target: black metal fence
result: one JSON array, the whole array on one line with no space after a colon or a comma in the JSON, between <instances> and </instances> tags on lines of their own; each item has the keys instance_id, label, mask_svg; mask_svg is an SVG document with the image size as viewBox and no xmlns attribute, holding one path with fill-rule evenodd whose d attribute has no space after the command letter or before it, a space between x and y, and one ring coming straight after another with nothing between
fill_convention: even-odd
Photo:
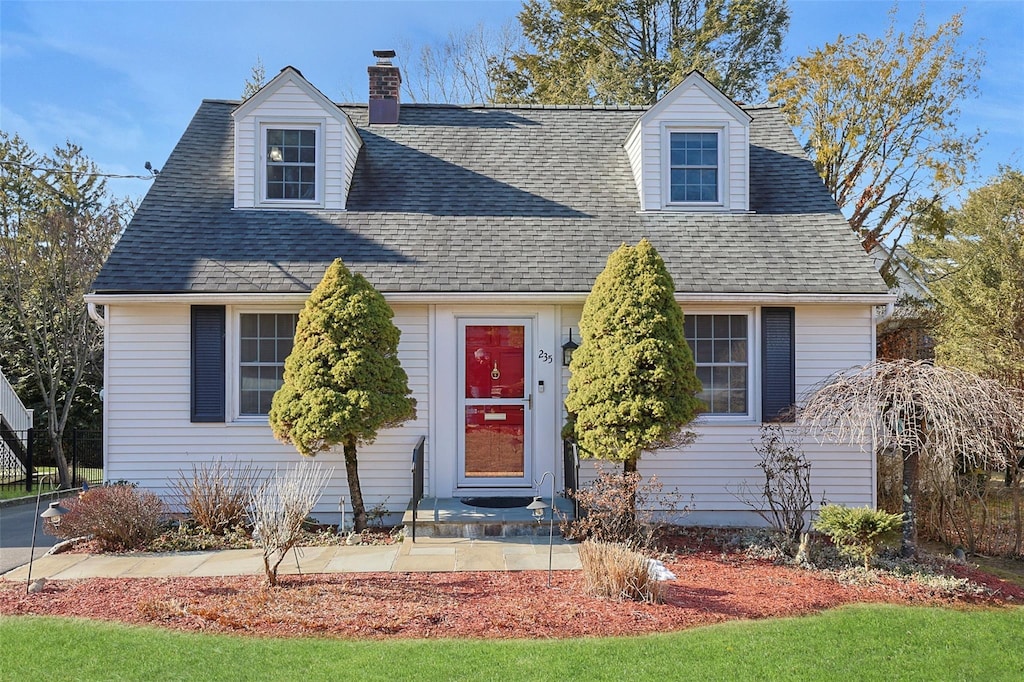
<instances>
[{"instance_id":1,"label":"black metal fence","mask_svg":"<svg viewBox=\"0 0 1024 682\"><path fill-rule=\"evenodd\" d=\"M59 488L59 476L55 454L42 429L16 431L6 428L6 424L0 424L0 497L11 497L20 492L27 494L37 492L36 485L44 491ZM104 480L103 443L103 432L75 429L65 434L63 445L72 487L80 487L83 483L100 484Z\"/></svg>"}]
</instances>

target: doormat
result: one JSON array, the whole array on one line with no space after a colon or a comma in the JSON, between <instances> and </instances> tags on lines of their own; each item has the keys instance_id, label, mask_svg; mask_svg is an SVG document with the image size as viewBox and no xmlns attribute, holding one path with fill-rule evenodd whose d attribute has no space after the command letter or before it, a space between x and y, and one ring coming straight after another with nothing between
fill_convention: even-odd
<instances>
[{"instance_id":1,"label":"doormat","mask_svg":"<svg viewBox=\"0 0 1024 682\"><path fill-rule=\"evenodd\" d=\"M489 508L502 509L526 507L532 501L533 497L471 497L467 498L460 498L460 502L468 506L483 508Z\"/></svg>"}]
</instances>

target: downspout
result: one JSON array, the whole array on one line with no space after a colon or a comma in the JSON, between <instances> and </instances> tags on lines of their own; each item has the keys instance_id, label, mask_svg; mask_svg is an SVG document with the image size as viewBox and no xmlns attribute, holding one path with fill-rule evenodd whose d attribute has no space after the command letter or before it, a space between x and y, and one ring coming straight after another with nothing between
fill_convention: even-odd
<instances>
[{"instance_id":1,"label":"downspout","mask_svg":"<svg viewBox=\"0 0 1024 682\"><path fill-rule=\"evenodd\" d=\"M99 314L96 308L96 304L90 301L87 305L88 316L101 328L105 328L106 324L105 317Z\"/></svg>"},{"instance_id":2,"label":"downspout","mask_svg":"<svg viewBox=\"0 0 1024 682\"><path fill-rule=\"evenodd\" d=\"M876 316L875 323L876 325L881 324L889 320L893 316L895 309L895 302L891 302L886 305L884 311L880 316Z\"/></svg>"}]
</instances>

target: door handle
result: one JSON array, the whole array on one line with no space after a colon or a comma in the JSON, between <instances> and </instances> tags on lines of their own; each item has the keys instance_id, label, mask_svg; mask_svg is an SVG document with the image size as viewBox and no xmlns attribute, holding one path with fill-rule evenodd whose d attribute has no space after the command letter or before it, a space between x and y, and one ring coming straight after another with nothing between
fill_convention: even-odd
<instances>
[{"instance_id":1,"label":"door handle","mask_svg":"<svg viewBox=\"0 0 1024 682\"><path fill-rule=\"evenodd\" d=\"M528 409L532 411L532 394L529 394L527 397Z\"/></svg>"}]
</instances>

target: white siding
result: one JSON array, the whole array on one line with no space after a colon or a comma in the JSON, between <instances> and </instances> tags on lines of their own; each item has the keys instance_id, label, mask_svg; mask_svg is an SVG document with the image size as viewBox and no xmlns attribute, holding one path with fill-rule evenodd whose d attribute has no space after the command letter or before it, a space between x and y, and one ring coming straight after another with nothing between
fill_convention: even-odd
<instances>
[{"instance_id":1,"label":"white siding","mask_svg":"<svg viewBox=\"0 0 1024 682\"><path fill-rule=\"evenodd\" d=\"M638 187L642 210L660 210L668 203L663 195L667 180L665 173L667 160L668 128L677 127L682 131L687 127L721 130L722 143L727 146L722 150L723 165L720 169L724 187L723 206L718 210L747 211L749 206L749 121L736 117L704 89L712 86L693 82L688 87L684 84L670 92L650 111L641 118L641 123L628 138L625 145ZM691 206L685 210L701 210Z\"/></svg>"},{"instance_id":2,"label":"white siding","mask_svg":"<svg viewBox=\"0 0 1024 682\"><path fill-rule=\"evenodd\" d=\"M353 125L343 116L339 117L338 109L326 110L322 102L313 98L294 80L283 80L270 92L262 95L258 106L247 109L235 118L235 208L253 208L259 205L262 193L258 186L260 175L258 166L262 161L260 124L315 124L321 126L322 164L322 208L329 210L344 210L361 140Z\"/></svg>"},{"instance_id":3,"label":"white siding","mask_svg":"<svg viewBox=\"0 0 1024 682\"><path fill-rule=\"evenodd\" d=\"M699 419L694 426L699 439L684 450L649 453L641 459L639 469L644 476L656 475L667 493L673 493L678 507L691 506L693 510L684 520L689 523L719 525L760 523L760 519L736 497L745 480L756 491L763 483L762 472L757 467L759 457L753 447L760 439L760 422L757 418L725 423ZM811 388L836 371L869 362L873 357L871 307L866 305L802 305L796 307L796 389L798 400ZM803 445L812 464L811 479L816 501L824 494L829 502L856 506L875 505L874 457L869 448L809 440ZM577 329L581 309L567 306L560 311L564 335L570 326ZM585 482L594 478L597 462L587 461L581 465L581 480ZM687 313L719 311L724 309L696 305L684 308ZM759 396L759 370L755 360L753 396ZM760 334L751 331L752 349Z\"/></svg>"},{"instance_id":4,"label":"white siding","mask_svg":"<svg viewBox=\"0 0 1024 682\"><path fill-rule=\"evenodd\" d=\"M107 310L107 358L104 408L106 412L106 475L109 480L128 479L171 499L170 488L181 472L191 472L193 464L223 459L252 463L268 472L300 460L294 448L275 441L268 425L236 423L194 424L190 422L190 310L188 305L108 305ZM382 503L392 512L403 512L411 496L410 455L419 435L426 435L429 415L427 370L428 342L427 306L395 306L395 324L403 331L398 353L418 403L417 418L401 428L382 431L373 445L359 447L360 479L367 509ZM337 521L338 499L348 495L343 458L340 451L318 454L317 459L336 471L314 515L324 520Z\"/></svg>"}]
</instances>

